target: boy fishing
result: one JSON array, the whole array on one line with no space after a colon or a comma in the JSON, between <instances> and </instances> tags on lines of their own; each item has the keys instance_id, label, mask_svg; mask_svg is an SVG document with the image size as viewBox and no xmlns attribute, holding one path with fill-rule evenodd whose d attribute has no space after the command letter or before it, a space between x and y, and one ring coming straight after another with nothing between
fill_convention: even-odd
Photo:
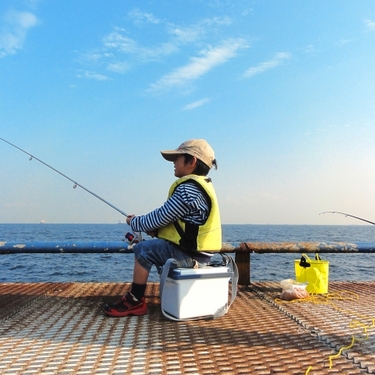
<instances>
[{"instance_id":1,"label":"boy fishing","mask_svg":"<svg viewBox=\"0 0 375 375\"><path fill-rule=\"evenodd\" d=\"M184 142L177 149L161 151L161 155L167 160L174 163L174 173L177 179L170 188L167 201L160 207L145 215L138 216L132 215L127 216L126 222L134 232L144 232L155 238L137 244L133 247L135 259L132 287L122 298L113 303L107 304L103 307L104 312L110 316L120 317L134 315L145 315L147 311L147 306L144 296L150 271L154 264L159 270L171 257L177 261L177 267L184 268L195 268L205 266L210 260L213 252L222 249L222 237L220 216L217 198L211 179L206 177L213 166L217 170L217 164L212 147L204 139L193 139Z\"/></svg>"}]
</instances>

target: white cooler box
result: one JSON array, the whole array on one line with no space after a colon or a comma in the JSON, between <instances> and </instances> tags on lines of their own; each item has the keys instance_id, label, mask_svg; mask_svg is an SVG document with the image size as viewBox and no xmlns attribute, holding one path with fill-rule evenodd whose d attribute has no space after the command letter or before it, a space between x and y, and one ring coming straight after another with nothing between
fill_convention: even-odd
<instances>
[{"instance_id":1,"label":"white cooler box","mask_svg":"<svg viewBox=\"0 0 375 375\"><path fill-rule=\"evenodd\" d=\"M174 317L180 319L211 316L228 304L228 289L229 279L233 276L233 272L230 271L228 267L206 267L194 269L186 268L177 268L171 271L166 279L162 295L161 307L165 312Z\"/></svg>"}]
</instances>

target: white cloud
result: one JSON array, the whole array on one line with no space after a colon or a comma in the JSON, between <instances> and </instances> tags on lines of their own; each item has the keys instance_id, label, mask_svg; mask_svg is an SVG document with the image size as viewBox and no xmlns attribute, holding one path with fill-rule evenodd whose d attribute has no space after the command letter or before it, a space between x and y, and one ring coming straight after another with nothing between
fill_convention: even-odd
<instances>
[{"instance_id":1,"label":"white cloud","mask_svg":"<svg viewBox=\"0 0 375 375\"><path fill-rule=\"evenodd\" d=\"M132 18L135 24L139 24L146 23L156 24L160 23L160 20L156 18L156 17L149 13L142 12L138 9L135 9L130 12L129 13L130 18Z\"/></svg>"},{"instance_id":2,"label":"white cloud","mask_svg":"<svg viewBox=\"0 0 375 375\"><path fill-rule=\"evenodd\" d=\"M187 27L174 26L170 26L170 34L176 38L179 43L189 43L194 42L203 38L208 32L212 32L216 26L227 26L231 24L231 20L226 17L216 17L205 19L198 23Z\"/></svg>"},{"instance_id":3,"label":"white cloud","mask_svg":"<svg viewBox=\"0 0 375 375\"><path fill-rule=\"evenodd\" d=\"M364 21L368 29L368 30L373 31L375 31L375 21L370 20L366 20Z\"/></svg>"},{"instance_id":4,"label":"white cloud","mask_svg":"<svg viewBox=\"0 0 375 375\"><path fill-rule=\"evenodd\" d=\"M123 74L123 73L127 72L130 68L130 65L126 62L114 62L108 64L107 69L114 72Z\"/></svg>"},{"instance_id":5,"label":"white cloud","mask_svg":"<svg viewBox=\"0 0 375 375\"><path fill-rule=\"evenodd\" d=\"M184 107L183 110L190 110L201 106L211 101L210 100L209 98L205 98L200 100L189 104Z\"/></svg>"},{"instance_id":6,"label":"white cloud","mask_svg":"<svg viewBox=\"0 0 375 375\"><path fill-rule=\"evenodd\" d=\"M189 82L199 78L215 67L226 62L230 59L236 56L236 53L239 49L248 47L243 39L237 39L235 40L231 39L224 42L220 45L200 52L201 57L193 57L188 64L177 69L159 79L156 83L152 84L149 91L160 91L180 86L183 86Z\"/></svg>"},{"instance_id":7,"label":"white cloud","mask_svg":"<svg viewBox=\"0 0 375 375\"><path fill-rule=\"evenodd\" d=\"M170 34L177 38L180 42L187 43L193 42L199 39L204 31L201 26L195 27L197 26L191 26L193 27L188 27L184 28L180 27L174 27L170 29Z\"/></svg>"},{"instance_id":8,"label":"white cloud","mask_svg":"<svg viewBox=\"0 0 375 375\"><path fill-rule=\"evenodd\" d=\"M38 21L37 17L33 14L29 12L20 12L12 11L6 15L4 24L0 33L0 58L3 57L14 54L23 47L28 31L33 27L37 25Z\"/></svg>"},{"instance_id":9,"label":"white cloud","mask_svg":"<svg viewBox=\"0 0 375 375\"><path fill-rule=\"evenodd\" d=\"M124 73L130 70L134 65L148 63L158 61L168 56L182 52L182 46L187 44L196 45L206 39L209 34L217 34L218 29L230 25L233 21L227 17L218 17L206 18L194 24L186 26L179 26L157 18L151 14L142 12L137 8L127 14L138 26L142 27L142 33L139 40L129 30L122 27L114 27L113 30L103 37L101 41L101 46L90 52L82 54L78 60L84 65L86 65L86 71L92 71L102 69L106 69L106 73L110 71L114 73ZM199 64L204 71L203 65L205 61L209 64L208 58L215 52L215 48L203 53L204 57L195 58L191 59L190 67L180 68L176 75L193 75L192 70L197 69ZM164 32L166 39L158 44L149 44L145 45L144 43L150 43L154 40L153 36L155 32L159 34ZM229 46L225 49L234 51L238 47ZM152 87L156 90L158 85L165 85L161 81ZM161 80L174 79L172 73L169 78L166 76ZM235 45L240 39L234 39ZM153 37L146 37L150 32ZM195 78L187 78L188 81ZM190 69L190 73L186 71Z\"/></svg>"},{"instance_id":10,"label":"white cloud","mask_svg":"<svg viewBox=\"0 0 375 375\"><path fill-rule=\"evenodd\" d=\"M338 44L341 46L343 46L350 43L354 41L354 39L343 39L339 40Z\"/></svg>"},{"instance_id":11,"label":"white cloud","mask_svg":"<svg viewBox=\"0 0 375 375\"><path fill-rule=\"evenodd\" d=\"M313 53L316 52L315 46L312 44L310 44L306 46L305 51L305 52L309 54L309 53Z\"/></svg>"},{"instance_id":12,"label":"white cloud","mask_svg":"<svg viewBox=\"0 0 375 375\"><path fill-rule=\"evenodd\" d=\"M108 80L108 77L104 75L89 71L86 71L81 74L78 74L78 77L80 78L95 79L93 80L103 81Z\"/></svg>"},{"instance_id":13,"label":"white cloud","mask_svg":"<svg viewBox=\"0 0 375 375\"><path fill-rule=\"evenodd\" d=\"M292 56L291 55L290 53L281 52L276 54L274 58L268 61L262 63L254 67L249 67L244 74L244 78L248 78L257 74L262 73L270 69L272 69L282 64L284 60L288 59Z\"/></svg>"},{"instance_id":14,"label":"white cloud","mask_svg":"<svg viewBox=\"0 0 375 375\"><path fill-rule=\"evenodd\" d=\"M122 52L129 53L133 53L137 52L138 48L136 42L130 38L127 37L121 34L122 29L116 29L115 31L107 35L103 40L103 44L105 48L110 49L114 49Z\"/></svg>"},{"instance_id":15,"label":"white cloud","mask_svg":"<svg viewBox=\"0 0 375 375\"><path fill-rule=\"evenodd\" d=\"M146 61L155 59L161 56L165 56L170 54L176 52L177 48L175 44L168 42L152 48L148 48L144 47L138 45L136 41L122 34L126 32L122 29L117 29L103 38L103 46L105 50L111 50L115 52L128 54L134 56L140 60Z\"/></svg>"},{"instance_id":16,"label":"white cloud","mask_svg":"<svg viewBox=\"0 0 375 375\"><path fill-rule=\"evenodd\" d=\"M159 46L152 48L145 48L139 49L139 56L140 60L147 61L157 59L162 56L167 56L172 54L178 51L178 46L173 43L169 42L165 42L167 43L164 43Z\"/></svg>"}]
</instances>

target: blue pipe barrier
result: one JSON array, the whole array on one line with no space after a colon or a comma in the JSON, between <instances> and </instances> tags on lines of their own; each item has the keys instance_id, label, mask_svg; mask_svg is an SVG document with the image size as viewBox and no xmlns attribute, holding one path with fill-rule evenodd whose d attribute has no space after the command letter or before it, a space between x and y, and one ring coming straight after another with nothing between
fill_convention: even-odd
<instances>
[{"instance_id":1,"label":"blue pipe barrier","mask_svg":"<svg viewBox=\"0 0 375 375\"><path fill-rule=\"evenodd\" d=\"M236 253L242 252L253 253L251 252L258 253L375 253L375 243L371 242L359 242L355 243L341 242L242 242L240 245L240 249L236 249Z\"/></svg>"},{"instance_id":2,"label":"blue pipe barrier","mask_svg":"<svg viewBox=\"0 0 375 375\"><path fill-rule=\"evenodd\" d=\"M0 254L11 254L34 253L133 253L133 251L126 242L122 241L101 242L71 241L67 242L65 241L53 242L46 241L42 242L0 242Z\"/></svg>"},{"instance_id":3,"label":"blue pipe barrier","mask_svg":"<svg viewBox=\"0 0 375 375\"><path fill-rule=\"evenodd\" d=\"M375 243L371 242L348 243L344 242L243 242L239 243L224 243L220 252L227 253L317 253L375 253ZM93 242L85 241L36 241L34 242L0 242L0 254L44 253L133 253L132 249L127 242L121 241L115 241L103 242L97 241Z\"/></svg>"}]
</instances>

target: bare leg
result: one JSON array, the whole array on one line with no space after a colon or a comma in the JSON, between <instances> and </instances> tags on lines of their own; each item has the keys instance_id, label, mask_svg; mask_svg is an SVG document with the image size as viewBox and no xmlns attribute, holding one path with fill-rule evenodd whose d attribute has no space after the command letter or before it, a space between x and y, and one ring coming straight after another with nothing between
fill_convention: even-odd
<instances>
[{"instance_id":1,"label":"bare leg","mask_svg":"<svg viewBox=\"0 0 375 375\"><path fill-rule=\"evenodd\" d=\"M133 282L137 284L146 284L148 279L149 273L149 271L143 268L137 260L136 258L135 260L133 278Z\"/></svg>"}]
</instances>

